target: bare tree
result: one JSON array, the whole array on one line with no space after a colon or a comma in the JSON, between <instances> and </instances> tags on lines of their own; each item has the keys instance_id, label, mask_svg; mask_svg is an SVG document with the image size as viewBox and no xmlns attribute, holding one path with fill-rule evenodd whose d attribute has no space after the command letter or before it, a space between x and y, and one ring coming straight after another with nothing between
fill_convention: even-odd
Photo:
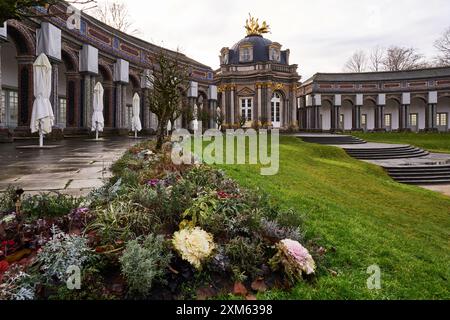
<instances>
[{"instance_id":1,"label":"bare tree","mask_svg":"<svg viewBox=\"0 0 450 320\"><path fill-rule=\"evenodd\" d=\"M435 47L439 52L439 54L436 59L437 61L437 65L442 66L450 66L450 28L448 28L444 33L435 43Z\"/></svg>"},{"instance_id":2,"label":"bare tree","mask_svg":"<svg viewBox=\"0 0 450 320\"><path fill-rule=\"evenodd\" d=\"M373 48L370 54L370 70L375 72L382 71L382 64L384 57L384 49L379 46L375 46L377 47Z\"/></svg>"},{"instance_id":3,"label":"bare tree","mask_svg":"<svg viewBox=\"0 0 450 320\"><path fill-rule=\"evenodd\" d=\"M364 51L360 50L354 53L350 59L346 62L345 66L345 70L351 72L356 72L358 73L366 71L367 63L367 57Z\"/></svg>"},{"instance_id":4,"label":"bare tree","mask_svg":"<svg viewBox=\"0 0 450 320\"><path fill-rule=\"evenodd\" d=\"M422 68L429 66L424 60L424 56L422 54L418 53L416 49L412 48L393 46L387 49L386 54L382 62L383 68L388 71L395 71L410 70Z\"/></svg>"},{"instance_id":5,"label":"bare tree","mask_svg":"<svg viewBox=\"0 0 450 320\"><path fill-rule=\"evenodd\" d=\"M116 0L111 1L106 0L98 4L97 8L94 13L94 16L101 21L118 30L132 35L136 35L140 33L137 29L133 27L133 23L131 20L129 12L126 4Z\"/></svg>"},{"instance_id":6,"label":"bare tree","mask_svg":"<svg viewBox=\"0 0 450 320\"><path fill-rule=\"evenodd\" d=\"M169 56L162 50L157 56L156 55L153 73L148 79L152 86L148 99L151 112L156 115L158 120L157 133L157 150L161 149L166 135L166 129L169 121L173 122L180 117L185 107L185 102L179 89L181 87L187 83L188 75L187 67L181 61L181 56L178 52L175 56Z\"/></svg>"}]
</instances>

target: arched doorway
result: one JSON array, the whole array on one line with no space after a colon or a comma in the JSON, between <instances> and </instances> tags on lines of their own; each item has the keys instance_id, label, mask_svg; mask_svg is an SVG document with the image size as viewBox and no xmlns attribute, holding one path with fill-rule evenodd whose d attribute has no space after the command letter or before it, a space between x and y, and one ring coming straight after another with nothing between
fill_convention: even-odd
<instances>
[{"instance_id":1,"label":"arched doorway","mask_svg":"<svg viewBox=\"0 0 450 320\"><path fill-rule=\"evenodd\" d=\"M274 92L272 96L271 103L271 118L272 126L275 128L280 128L281 126L281 111L283 98L280 92Z\"/></svg>"},{"instance_id":2,"label":"arched doorway","mask_svg":"<svg viewBox=\"0 0 450 320\"><path fill-rule=\"evenodd\" d=\"M386 102L386 106L384 112L384 128L388 131L395 131L399 129L399 114L400 102L396 99L392 98L388 98Z\"/></svg>"},{"instance_id":3,"label":"arched doorway","mask_svg":"<svg viewBox=\"0 0 450 320\"><path fill-rule=\"evenodd\" d=\"M417 132L421 130L424 130L426 126L426 114L427 102L424 98L416 96L412 98L410 108L409 117L408 121L410 129L415 132Z\"/></svg>"},{"instance_id":4,"label":"arched doorway","mask_svg":"<svg viewBox=\"0 0 450 320\"><path fill-rule=\"evenodd\" d=\"M375 129L375 114L376 102L372 99L365 99L362 107L361 108L361 128L365 131L371 131Z\"/></svg>"},{"instance_id":5,"label":"arched doorway","mask_svg":"<svg viewBox=\"0 0 450 320\"><path fill-rule=\"evenodd\" d=\"M345 99L342 103L342 107L340 108L339 123L339 128L344 131L350 131L352 130L353 122L353 103L354 102L349 99Z\"/></svg>"}]
</instances>

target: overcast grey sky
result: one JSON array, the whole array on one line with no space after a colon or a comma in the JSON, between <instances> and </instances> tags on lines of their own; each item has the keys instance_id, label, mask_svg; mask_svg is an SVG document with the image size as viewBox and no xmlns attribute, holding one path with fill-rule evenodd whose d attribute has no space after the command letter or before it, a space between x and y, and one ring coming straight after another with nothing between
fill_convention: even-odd
<instances>
[{"instance_id":1,"label":"overcast grey sky","mask_svg":"<svg viewBox=\"0 0 450 320\"><path fill-rule=\"evenodd\" d=\"M386 47L391 45L414 46L431 59L436 53L432 44L450 25L450 0L263 0L228 0L224 1L210 0L149 0L121 0L128 5L132 20L141 32L139 37L172 49L179 47L187 55L215 69L219 67L219 53L222 47L230 47L245 36L244 24L249 13L270 24L272 32L265 37L282 44L284 49L291 49L291 63L299 64L299 72L305 80L316 72L341 72L348 57L357 49L370 49L378 45Z\"/></svg>"}]
</instances>

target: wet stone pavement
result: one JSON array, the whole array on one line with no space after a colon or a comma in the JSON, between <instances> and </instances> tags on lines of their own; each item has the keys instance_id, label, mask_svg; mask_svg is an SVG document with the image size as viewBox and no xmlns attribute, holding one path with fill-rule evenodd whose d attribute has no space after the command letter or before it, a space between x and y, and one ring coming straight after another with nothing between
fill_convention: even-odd
<instances>
[{"instance_id":1,"label":"wet stone pavement","mask_svg":"<svg viewBox=\"0 0 450 320\"><path fill-rule=\"evenodd\" d=\"M9 144L0 144L0 192L4 191L10 186L23 188L29 194L35 194L43 192L51 192L55 191L76 196L88 194L91 190L102 186L105 179L111 177L110 166L119 159L128 148L143 140L138 141L125 137L113 137L101 142L89 142L84 139L69 139L54 142L46 141L45 145L59 145L60 147L52 149L18 149L16 148L38 144L37 140L22 141Z\"/></svg>"}]
</instances>

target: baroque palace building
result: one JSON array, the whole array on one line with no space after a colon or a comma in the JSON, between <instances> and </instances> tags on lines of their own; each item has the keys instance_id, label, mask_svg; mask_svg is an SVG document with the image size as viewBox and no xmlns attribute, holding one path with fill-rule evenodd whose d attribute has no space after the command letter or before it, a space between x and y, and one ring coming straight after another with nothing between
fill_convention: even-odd
<instances>
[{"instance_id":1,"label":"baroque palace building","mask_svg":"<svg viewBox=\"0 0 450 320\"><path fill-rule=\"evenodd\" d=\"M51 15L46 14L45 8L35 7L36 13L44 13L38 18L31 18L23 21L9 20L0 30L0 85L1 89L0 104L0 141L12 141L13 138L30 135L30 121L34 99L33 92L33 63L40 53L46 53L52 63L52 88L51 101L55 116L55 124L54 133L61 133L65 135L76 135L88 132L91 126L94 87L97 82L101 82L104 88L104 102L105 132L112 134L126 134L130 129L132 97L136 92L143 96L147 93L150 85L147 77L152 73L154 56L162 50L170 57L178 53L159 47L116 30L84 13L71 25L72 10L68 9L68 5L63 2L52 8ZM190 75L189 84L179 89L192 106L196 103L205 110L215 113L217 94L213 81L214 72L211 68L181 54L180 60L188 67ZM149 112L146 99L141 99L141 118L144 131L149 133L157 127L156 117ZM179 119L175 125L180 128L183 119Z\"/></svg>"},{"instance_id":2,"label":"baroque palace building","mask_svg":"<svg viewBox=\"0 0 450 320\"><path fill-rule=\"evenodd\" d=\"M374 131L448 131L450 111L450 67L396 72L349 73L318 73L301 84L296 64L290 64L290 50L282 50L282 45L264 38L269 29L268 23L249 17L246 26L247 36L230 48L223 48L220 53L220 69L214 71L209 67L181 54L181 61L190 69L190 80L180 91L192 110L203 121L203 129L216 127L215 119L219 110L224 116L224 128L257 126L314 132L338 132L355 130ZM104 100L105 132L111 134L127 134L130 128L132 98L135 92L144 97L150 91L148 78L152 73L155 54L163 49L170 57L178 54L113 29L83 12L75 25L70 24L71 13L66 4L60 2L51 16L28 19L24 21L9 20L0 30L0 138L0 142L30 135L30 121L33 103L33 63L40 53L47 53L52 65L52 88L51 101L56 119L53 134L60 137L87 134L91 126L94 85L100 81L105 89ZM146 99L141 99L141 119L145 133L151 133L157 126L156 116L150 113ZM190 118L176 120L175 127L188 127ZM36 7L37 12L44 12L42 8Z\"/></svg>"},{"instance_id":3,"label":"baroque palace building","mask_svg":"<svg viewBox=\"0 0 450 320\"><path fill-rule=\"evenodd\" d=\"M220 57L221 67L215 74L215 83L218 87L218 102L224 117L224 126L229 127L235 127L245 123L247 127L256 124L266 127L280 128L297 127L297 96L296 91L299 85L300 77L297 72L297 64L290 65L290 50L282 50L282 45L264 38L262 34L269 33L269 27L265 22L260 26L258 21L251 17L246 23L247 36L238 42L231 48L222 48Z\"/></svg>"}]
</instances>

